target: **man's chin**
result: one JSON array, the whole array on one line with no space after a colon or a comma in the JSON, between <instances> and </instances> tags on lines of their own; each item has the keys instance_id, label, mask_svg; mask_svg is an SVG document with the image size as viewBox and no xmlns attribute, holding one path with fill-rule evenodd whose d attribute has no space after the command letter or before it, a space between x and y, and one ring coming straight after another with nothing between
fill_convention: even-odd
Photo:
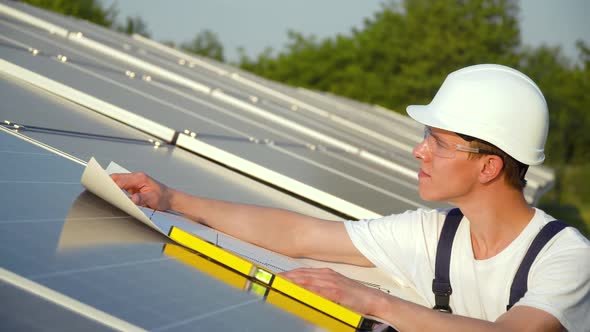
<instances>
[{"instance_id":1,"label":"man's chin","mask_svg":"<svg viewBox=\"0 0 590 332\"><path fill-rule=\"evenodd\" d=\"M428 191L423 189L419 189L419 195L421 199L428 202L432 202L441 201L442 199L442 197L440 197L434 193Z\"/></svg>"}]
</instances>

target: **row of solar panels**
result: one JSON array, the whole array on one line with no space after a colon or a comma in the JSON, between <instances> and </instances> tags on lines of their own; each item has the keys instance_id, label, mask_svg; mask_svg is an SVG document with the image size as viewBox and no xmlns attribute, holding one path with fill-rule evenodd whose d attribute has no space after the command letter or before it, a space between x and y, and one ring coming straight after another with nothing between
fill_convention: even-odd
<instances>
[{"instance_id":1,"label":"row of solar panels","mask_svg":"<svg viewBox=\"0 0 590 332\"><path fill-rule=\"evenodd\" d=\"M380 132L373 130L373 126L363 126L362 118L349 111L345 114L325 110L287 95L276 88L271 89L239 73L220 68L193 57L185 59L161 46L157 48L139 37L132 41L109 30L93 28L87 24L45 13L61 25L47 28L63 37L48 45L30 33L17 39L23 49L36 49L48 58L48 62L63 61L65 68L57 72L27 65L31 62L38 63L16 51L13 58L6 56L5 59L41 74L46 77L104 101L115 107L146 118L166 128L156 128L151 124L138 125L134 117L124 117L120 111L110 116L135 124L146 132L170 141L174 131L187 129L200 135L200 140L228 152L295 179L379 214L397 212L426 205L416 194L416 175L417 163L409 152L420 138L420 129L413 126L407 129L407 121L388 121L389 125ZM532 191L543 186L543 178L537 179L534 172L530 174ZM77 82L79 74L85 74L84 84ZM72 44L87 47L81 50L71 48ZM96 56L110 56L107 62ZM21 27L12 25L21 33L25 34ZM529 199L534 200L535 194L529 194ZM102 107L89 103L89 107ZM60 26L68 29L59 32Z\"/></svg>"},{"instance_id":2,"label":"row of solar panels","mask_svg":"<svg viewBox=\"0 0 590 332\"><path fill-rule=\"evenodd\" d=\"M171 186L195 194L233 201L285 208L327 219L343 217L365 218L421 207L443 207L420 200L416 192L416 162L409 151L421 138L421 127L406 118L375 107L336 97L273 83L211 60L190 56L137 36L130 38L85 22L4 0L0 4L0 120L13 121L4 127L19 131L19 139L5 130L0 131L1 181L0 201L5 212L0 218L0 308L0 326L32 330L47 330L79 325L85 329L214 330L289 330L342 329L341 323L307 308L265 303L265 298L251 293L248 281L221 272L210 273L205 263L186 264L188 251L170 246L166 239L151 233L89 193L85 193L78 182L85 162L93 155L104 165L113 159L128 169L145 171ZM552 184L551 172L538 167L531 172L527 196L532 201ZM27 308L35 308L47 314L31 316ZM21 139L32 138L34 145Z\"/></svg>"}]
</instances>

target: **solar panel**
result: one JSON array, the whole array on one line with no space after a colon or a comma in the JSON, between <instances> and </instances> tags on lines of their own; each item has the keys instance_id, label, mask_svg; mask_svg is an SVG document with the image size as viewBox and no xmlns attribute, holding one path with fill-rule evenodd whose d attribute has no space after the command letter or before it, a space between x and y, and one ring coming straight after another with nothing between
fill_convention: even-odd
<instances>
[{"instance_id":1,"label":"solar panel","mask_svg":"<svg viewBox=\"0 0 590 332\"><path fill-rule=\"evenodd\" d=\"M4 331L63 331L65 325L72 330L87 331L114 331L116 330L100 323L80 315L68 309L6 282L0 280L0 306L3 308L10 308L10 310L0 310L0 328Z\"/></svg>"}]
</instances>

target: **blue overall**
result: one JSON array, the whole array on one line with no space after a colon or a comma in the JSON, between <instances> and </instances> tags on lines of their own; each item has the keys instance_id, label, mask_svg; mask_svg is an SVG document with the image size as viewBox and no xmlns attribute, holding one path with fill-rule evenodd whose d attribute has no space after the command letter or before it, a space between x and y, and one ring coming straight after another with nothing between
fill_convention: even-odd
<instances>
[{"instance_id":1,"label":"blue overall","mask_svg":"<svg viewBox=\"0 0 590 332\"><path fill-rule=\"evenodd\" d=\"M452 289L449 276L451 253L452 244L459 225L463 217L462 212L457 208L450 210L446 217L444 223L438 243L436 256L435 269L435 278L432 285L432 290L435 296L435 305L433 309L443 312L452 313L452 310L449 304ZM557 219L546 224L540 231L532 242L519 267L513 280L510 291L510 295L506 309L508 310L519 300L523 297L527 290L527 280L529 271L537 255L550 239L562 230L568 225Z\"/></svg>"}]
</instances>

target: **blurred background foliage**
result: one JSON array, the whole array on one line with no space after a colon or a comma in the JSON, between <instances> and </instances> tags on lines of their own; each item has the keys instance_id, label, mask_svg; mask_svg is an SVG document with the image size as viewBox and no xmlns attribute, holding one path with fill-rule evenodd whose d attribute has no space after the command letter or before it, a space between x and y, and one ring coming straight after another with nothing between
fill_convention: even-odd
<instances>
[{"instance_id":1,"label":"blurred background foliage","mask_svg":"<svg viewBox=\"0 0 590 332\"><path fill-rule=\"evenodd\" d=\"M118 16L118 11L115 5L105 8L100 0L20 0L26 3L62 14L86 20L102 26L108 27L118 31L130 34L136 33L149 38L150 34L147 29L147 24L139 17L126 17L123 23L117 22Z\"/></svg>"},{"instance_id":2,"label":"blurred background foliage","mask_svg":"<svg viewBox=\"0 0 590 332\"><path fill-rule=\"evenodd\" d=\"M547 165L556 170L556 185L540 202L541 208L577 227L588 236L590 232L590 92L590 47L580 40L577 44L578 59L566 58L560 47L548 45L533 48L522 44L520 37L518 0L388 0L373 17L365 19L362 28L351 30L350 34L321 39L292 31L288 32L288 44L281 50L268 49L252 59L239 49L240 58L235 65L261 76L291 85L329 92L372 104L377 104L404 114L407 104L429 103L448 73L466 66L481 63L497 63L517 68L531 77L543 91L550 109L550 132L546 147ZM149 37L147 26L140 17L127 17L122 24L117 21L118 12L114 6L105 9L99 0L23 0L25 2L67 15L78 17L129 34L137 33ZM205 29L197 33L193 39L178 46L186 51L224 61L223 46L215 32ZM163 41L167 45L177 47L173 41Z\"/></svg>"}]
</instances>

